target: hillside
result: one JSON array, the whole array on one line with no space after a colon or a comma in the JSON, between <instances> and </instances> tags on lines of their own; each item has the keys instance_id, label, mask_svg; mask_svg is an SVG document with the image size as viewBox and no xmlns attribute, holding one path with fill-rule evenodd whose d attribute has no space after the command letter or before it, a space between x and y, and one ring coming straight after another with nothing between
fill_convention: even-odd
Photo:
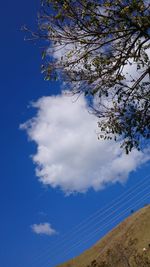
<instances>
[{"instance_id":1,"label":"hillside","mask_svg":"<svg viewBox=\"0 0 150 267\"><path fill-rule=\"evenodd\" d=\"M150 260L149 262L150 256L150 204L137 212L130 216L115 228L99 241L91 248L79 256L69 261L56 267L127 267L145 267L150 266Z\"/></svg>"}]
</instances>

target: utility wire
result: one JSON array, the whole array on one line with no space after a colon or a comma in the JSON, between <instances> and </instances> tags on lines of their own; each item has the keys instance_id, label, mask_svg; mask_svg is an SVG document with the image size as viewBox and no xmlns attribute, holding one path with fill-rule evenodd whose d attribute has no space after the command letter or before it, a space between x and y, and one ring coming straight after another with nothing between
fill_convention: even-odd
<instances>
[{"instance_id":1,"label":"utility wire","mask_svg":"<svg viewBox=\"0 0 150 267\"><path fill-rule=\"evenodd\" d=\"M125 206L125 203L126 205L124 198L123 200L123 196L125 199L131 195L135 191L139 188L141 188L141 186L146 185L147 182L149 182L149 180L147 180L150 176L149 174L148 176L147 176L135 186L131 188L122 194L117 198L113 201L111 202L114 203L114 204L106 209L104 206L104 208L97 211L95 213L91 215L86 219L76 226L74 228L72 232L70 231L66 234L62 236L66 237L65 236L67 237L66 239L68 239L69 234L74 236L82 230L83 233L83 229L87 228L87 225L92 223L92 221L94 221L99 217L103 215L114 207L118 205L118 203L122 202L123 201ZM64 243L65 237L63 241L62 239L61 242L64 246ZM136 197L132 197L127 203L133 199ZM121 199L121 200L116 202L117 199ZM57 248L57 243L56 246L53 248ZM50 254L51 254L49 250L48 252ZM115 211L119 209L119 208L115 210ZM60 246L60 242L58 245ZM54 249L52 252L54 253ZM104 211L104 212L101 211L105 210ZM106 207L108 206L107 204ZM107 218L109 217L108 215ZM104 218L106 219L105 216ZM145 180L146 179L146 182ZM69 237L70 239L70 236ZM58 251L57 252L58 254Z\"/></svg>"},{"instance_id":2,"label":"utility wire","mask_svg":"<svg viewBox=\"0 0 150 267\"><path fill-rule=\"evenodd\" d=\"M122 216L128 215L128 213L131 209L136 208L137 205L142 203L140 202L144 200L146 200L149 196L150 198L150 192L147 193L147 194L138 199L138 201L136 201L134 205L131 205L126 209L118 215L113 218L113 219L109 221L101 227L101 226L95 229L95 231L90 234L87 239L83 240L82 242L78 242L76 243L71 247L67 250L63 252L63 257L69 254L73 249L77 249L78 248L84 244L90 241L97 235L98 232L98 234L108 228L112 223L114 224L119 221L118 220L122 218Z\"/></svg>"}]
</instances>

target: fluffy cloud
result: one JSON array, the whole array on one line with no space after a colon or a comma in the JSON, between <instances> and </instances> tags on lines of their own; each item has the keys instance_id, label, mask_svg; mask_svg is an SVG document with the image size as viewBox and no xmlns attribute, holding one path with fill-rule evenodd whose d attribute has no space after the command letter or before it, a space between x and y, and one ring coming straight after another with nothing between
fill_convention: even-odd
<instances>
[{"instance_id":1,"label":"fluffy cloud","mask_svg":"<svg viewBox=\"0 0 150 267\"><path fill-rule=\"evenodd\" d=\"M56 231L52 228L50 224L46 222L46 223L35 224L31 225L31 228L33 232L37 234L41 234L50 236L56 234Z\"/></svg>"},{"instance_id":2,"label":"fluffy cloud","mask_svg":"<svg viewBox=\"0 0 150 267\"><path fill-rule=\"evenodd\" d=\"M32 157L36 167L36 174L41 182L54 188L58 187L68 194L75 192L86 192L90 187L97 191L103 188L106 184L119 182L124 183L131 172L136 170L139 166L149 160L148 151L144 153L134 150L128 155L125 155L120 148L120 144L113 141L106 141L98 140L96 133L98 131L97 124L97 118L88 112L86 101L82 95L77 101L73 101L73 99L62 94L57 96L43 97L38 100L33 106L38 109L36 116L21 126L21 128L26 130L30 139L37 144L37 153Z\"/></svg>"}]
</instances>

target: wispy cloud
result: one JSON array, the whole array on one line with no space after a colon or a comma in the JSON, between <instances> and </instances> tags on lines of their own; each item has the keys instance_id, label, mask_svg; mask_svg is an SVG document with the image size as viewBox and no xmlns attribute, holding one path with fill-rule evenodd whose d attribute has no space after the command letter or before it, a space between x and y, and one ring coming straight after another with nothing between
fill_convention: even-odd
<instances>
[{"instance_id":1,"label":"wispy cloud","mask_svg":"<svg viewBox=\"0 0 150 267\"><path fill-rule=\"evenodd\" d=\"M99 190L109 183L116 183L117 181L124 183L127 179L130 173L135 170L144 163L150 159L148 151L143 152L134 150L127 156L120 148L120 144L114 141L105 141L97 139L96 131L98 131L97 124L97 118L88 112L86 102L83 96L82 96L74 103L71 97L67 97L62 94L57 96L43 97L34 104L38 111L35 117L24 124L20 127L27 131L29 138L37 144L37 151L33 158L34 163L36 163L36 174L41 182L54 188L59 187L67 194L75 192L86 192L89 188L93 188L95 190Z\"/></svg>"},{"instance_id":2,"label":"wispy cloud","mask_svg":"<svg viewBox=\"0 0 150 267\"><path fill-rule=\"evenodd\" d=\"M39 234L51 236L56 234L57 233L56 230L53 229L49 223L45 222L46 223L35 224L31 225L31 228L34 233Z\"/></svg>"}]
</instances>

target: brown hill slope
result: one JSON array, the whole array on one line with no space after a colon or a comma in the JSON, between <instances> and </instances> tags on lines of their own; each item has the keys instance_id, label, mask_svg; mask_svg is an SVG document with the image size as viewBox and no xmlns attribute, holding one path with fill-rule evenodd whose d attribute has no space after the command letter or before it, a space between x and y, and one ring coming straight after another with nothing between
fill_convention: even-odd
<instances>
[{"instance_id":1,"label":"brown hill slope","mask_svg":"<svg viewBox=\"0 0 150 267\"><path fill-rule=\"evenodd\" d=\"M132 267L136 266L141 267L145 267L150 266L150 260L149 262L150 256L150 204L137 212L130 216L124 221L121 223L104 237L99 241L92 247L79 256L65 263L58 266L59 267L105 267Z\"/></svg>"}]
</instances>

